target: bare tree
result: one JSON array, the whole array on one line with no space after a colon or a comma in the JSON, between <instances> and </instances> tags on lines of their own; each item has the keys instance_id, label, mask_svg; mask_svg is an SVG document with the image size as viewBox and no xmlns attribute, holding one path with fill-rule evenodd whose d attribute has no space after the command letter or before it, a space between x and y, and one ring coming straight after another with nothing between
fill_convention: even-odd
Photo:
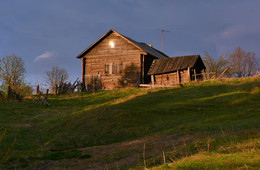
<instances>
[{"instance_id":1,"label":"bare tree","mask_svg":"<svg viewBox=\"0 0 260 170\"><path fill-rule=\"evenodd\" d=\"M57 85L61 82L63 82L67 80L69 76L68 75L67 71L64 69L57 66L53 66L51 70L46 72L46 82L50 87L50 89L54 92L55 92Z\"/></svg>"},{"instance_id":2,"label":"bare tree","mask_svg":"<svg viewBox=\"0 0 260 170\"><path fill-rule=\"evenodd\" d=\"M212 73L214 74L211 74L211 78L212 76L217 77L228 67L229 67L229 63L227 59L224 58L224 56L219 56L219 58L217 59L215 59L208 54L208 52L204 52L204 58L203 60L206 66L206 67L210 73ZM229 76L229 71L226 71L225 74Z\"/></svg>"},{"instance_id":3,"label":"bare tree","mask_svg":"<svg viewBox=\"0 0 260 170\"><path fill-rule=\"evenodd\" d=\"M18 90L22 84L24 80L24 78L25 68L24 63L21 57L17 57L17 56L13 54L12 56L7 56L0 59L0 79L5 86L5 87L9 86L16 92L18 92Z\"/></svg>"},{"instance_id":4,"label":"bare tree","mask_svg":"<svg viewBox=\"0 0 260 170\"><path fill-rule=\"evenodd\" d=\"M253 51L254 52L248 52L247 55L246 61L247 65L246 70L248 76L252 76L253 75L257 72L258 68L257 69L258 65L258 61L255 55L257 54Z\"/></svg>"},{"instance_id":5,"label":"bare tree","mask_svg":"<svg viewBox=\"0 0 260 170\"><path fill-rule=\"evenodd\" d=\"M256 57L254 56L256 55L254 51L250 52L252 51L247 52L244 50L239 46L229 55L229 61L231 65L235 75L238 77L242 77L249 76L253 75L257 71L258 61Z\"/></svg>"}]
</instances>

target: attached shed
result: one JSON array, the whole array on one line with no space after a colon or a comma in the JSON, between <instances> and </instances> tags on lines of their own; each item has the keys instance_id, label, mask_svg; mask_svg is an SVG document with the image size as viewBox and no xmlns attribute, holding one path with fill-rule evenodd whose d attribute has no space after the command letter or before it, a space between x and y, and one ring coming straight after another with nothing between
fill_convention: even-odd
<instances>
[{"instance_id":1,"label":"attached shed","mask_svg":"<svg viewBox=\"0 0 260 170\"><path fill-rule=\"evenodd\" d=\"M161 59L155 59L152 64L147 74L151 76L151 81L153 85L173 85L192 81L199 80L203 80L206 78L205 75L205 70L206 68L200 56L201 55L188 55L190 56L185 56L173 57Z\"/></svg>"}]
</instances>

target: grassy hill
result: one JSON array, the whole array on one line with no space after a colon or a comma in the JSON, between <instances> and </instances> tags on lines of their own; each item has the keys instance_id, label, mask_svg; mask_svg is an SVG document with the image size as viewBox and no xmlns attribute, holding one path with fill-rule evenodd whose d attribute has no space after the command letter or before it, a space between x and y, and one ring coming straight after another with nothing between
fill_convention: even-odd
<instances>
[{"instance_id":1,"label":"grassy hill","mask_svg":"<svg viewBox=\"0 0 260 170\"><path fill-rule=\"evenodd\" d=\"M207 140L202 140L198 141L188 144L185 150L193 150L193 154L189 154L181 157L181 158L173 160L177 150L168 152L168 158L170 158L171 162L166 162L162 165L150 168L154 170L159 169L259 169L260 165L260 141L259 134L254 136L251 135L246 137L246 133L241 133L241 132L234 135L223 136L221 137L208 137ZM182 152L179 147L178 152Z\"/></svg>"},{"instance_id":2,"label":"grassy hill","mask_svg":"<svg viewBox=\"0 0 260 170\"><path fill-rule=\"evenodd\" d=\"M145 166L162 169L195 168L230 168L242 167L259 168L260 112L260 77L247 78L184 84L184 87L153 89L128 88L111 91L101 91L93 93L80 93L55 96L51 94L48 100L51 106L45 106L33 103L31 99L27 99L23 102L0 103L0 125L2 133L0 131L0 152L1 156L0 160L3 168L23 168L28 169L35 168L52 169L56 168L97 169L103 169L128 168L141 169ZM212 160L219 160L219 165L208 164ZM233 161L237 156L241 162ZM230 160L225 163L220 160ZM165 163L166 165L158 166Z\"/></svg>"}]
</instances>

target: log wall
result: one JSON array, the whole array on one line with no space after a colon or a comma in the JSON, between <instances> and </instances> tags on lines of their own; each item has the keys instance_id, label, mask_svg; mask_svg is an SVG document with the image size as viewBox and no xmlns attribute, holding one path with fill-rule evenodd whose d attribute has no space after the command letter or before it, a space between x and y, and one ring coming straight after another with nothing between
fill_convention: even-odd
<instances>
[{"instance_id":1,"label":"log wall","mask_svg":"<svg viewBox=\"0 0 260 170\"><path fill-rule=\"evenodd\" d=\"M179 76L180 80L179 81L181 82L178 82L177 72L161 74L159 75L153 75L155 76L155 80L154 84L157 85L173 85L181 83L189 82L190 81L188 73L188 70L182 70L180 71L179 72Z\"/></svg>"},{"instance_id":2,"label":"log wall","mask_svg":"<svg viewBox=\"0 0 260 170\"><path fill-rule=\"evenodd\" d=\"M82 58L82 80L85 81L87 87L87 83L85 79L86 76L95 75L99 74L101 78L102 89L116 89L114 88L133 86L135 85L137 81L140 81L141 66L141 62L140 58L141 54L145 55L145 53L126 40L116 33L112 33L97 45ZM106 71L106 65L113 65L119 65L123 67L123 71L119 73L111 74L111 72ZM110 42L114 42L114 48L111 49Z\"/></svg>"}]
</instances>

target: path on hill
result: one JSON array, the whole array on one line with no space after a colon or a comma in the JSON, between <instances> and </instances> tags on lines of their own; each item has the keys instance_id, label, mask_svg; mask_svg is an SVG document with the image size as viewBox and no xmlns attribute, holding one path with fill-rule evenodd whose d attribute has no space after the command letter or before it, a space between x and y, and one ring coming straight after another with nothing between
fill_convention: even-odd
<instances>
[{"instance_id":1,"label":"path on hill","mask_svg":"<svg viewBox=\"0 0 260 170\"><path fill-rule=\"evenodd\" d=\"M144 162L143 156L144 150L144 143L145 145L145 156L146 162L150 158L160 155L162 155L163 151L170 150L174 151L176 146L180 146L195 140L195 138L191 136L180 137L176 137L176 135L159 135L157 136L149 137L118 143L107 145L82 148L84 152L91 154L92 157L88 159L78 160L68 160L60 162L56 162L51 165L47 169L51 169L59 167L62 165L70 165L70 168L83 169L115 169L128 168L138 164ZM160 163L164 162L163 161L163 155L160 159ZM141 164L139 168L144 167L144 164Z\"/></svg>"}]
</instances>

